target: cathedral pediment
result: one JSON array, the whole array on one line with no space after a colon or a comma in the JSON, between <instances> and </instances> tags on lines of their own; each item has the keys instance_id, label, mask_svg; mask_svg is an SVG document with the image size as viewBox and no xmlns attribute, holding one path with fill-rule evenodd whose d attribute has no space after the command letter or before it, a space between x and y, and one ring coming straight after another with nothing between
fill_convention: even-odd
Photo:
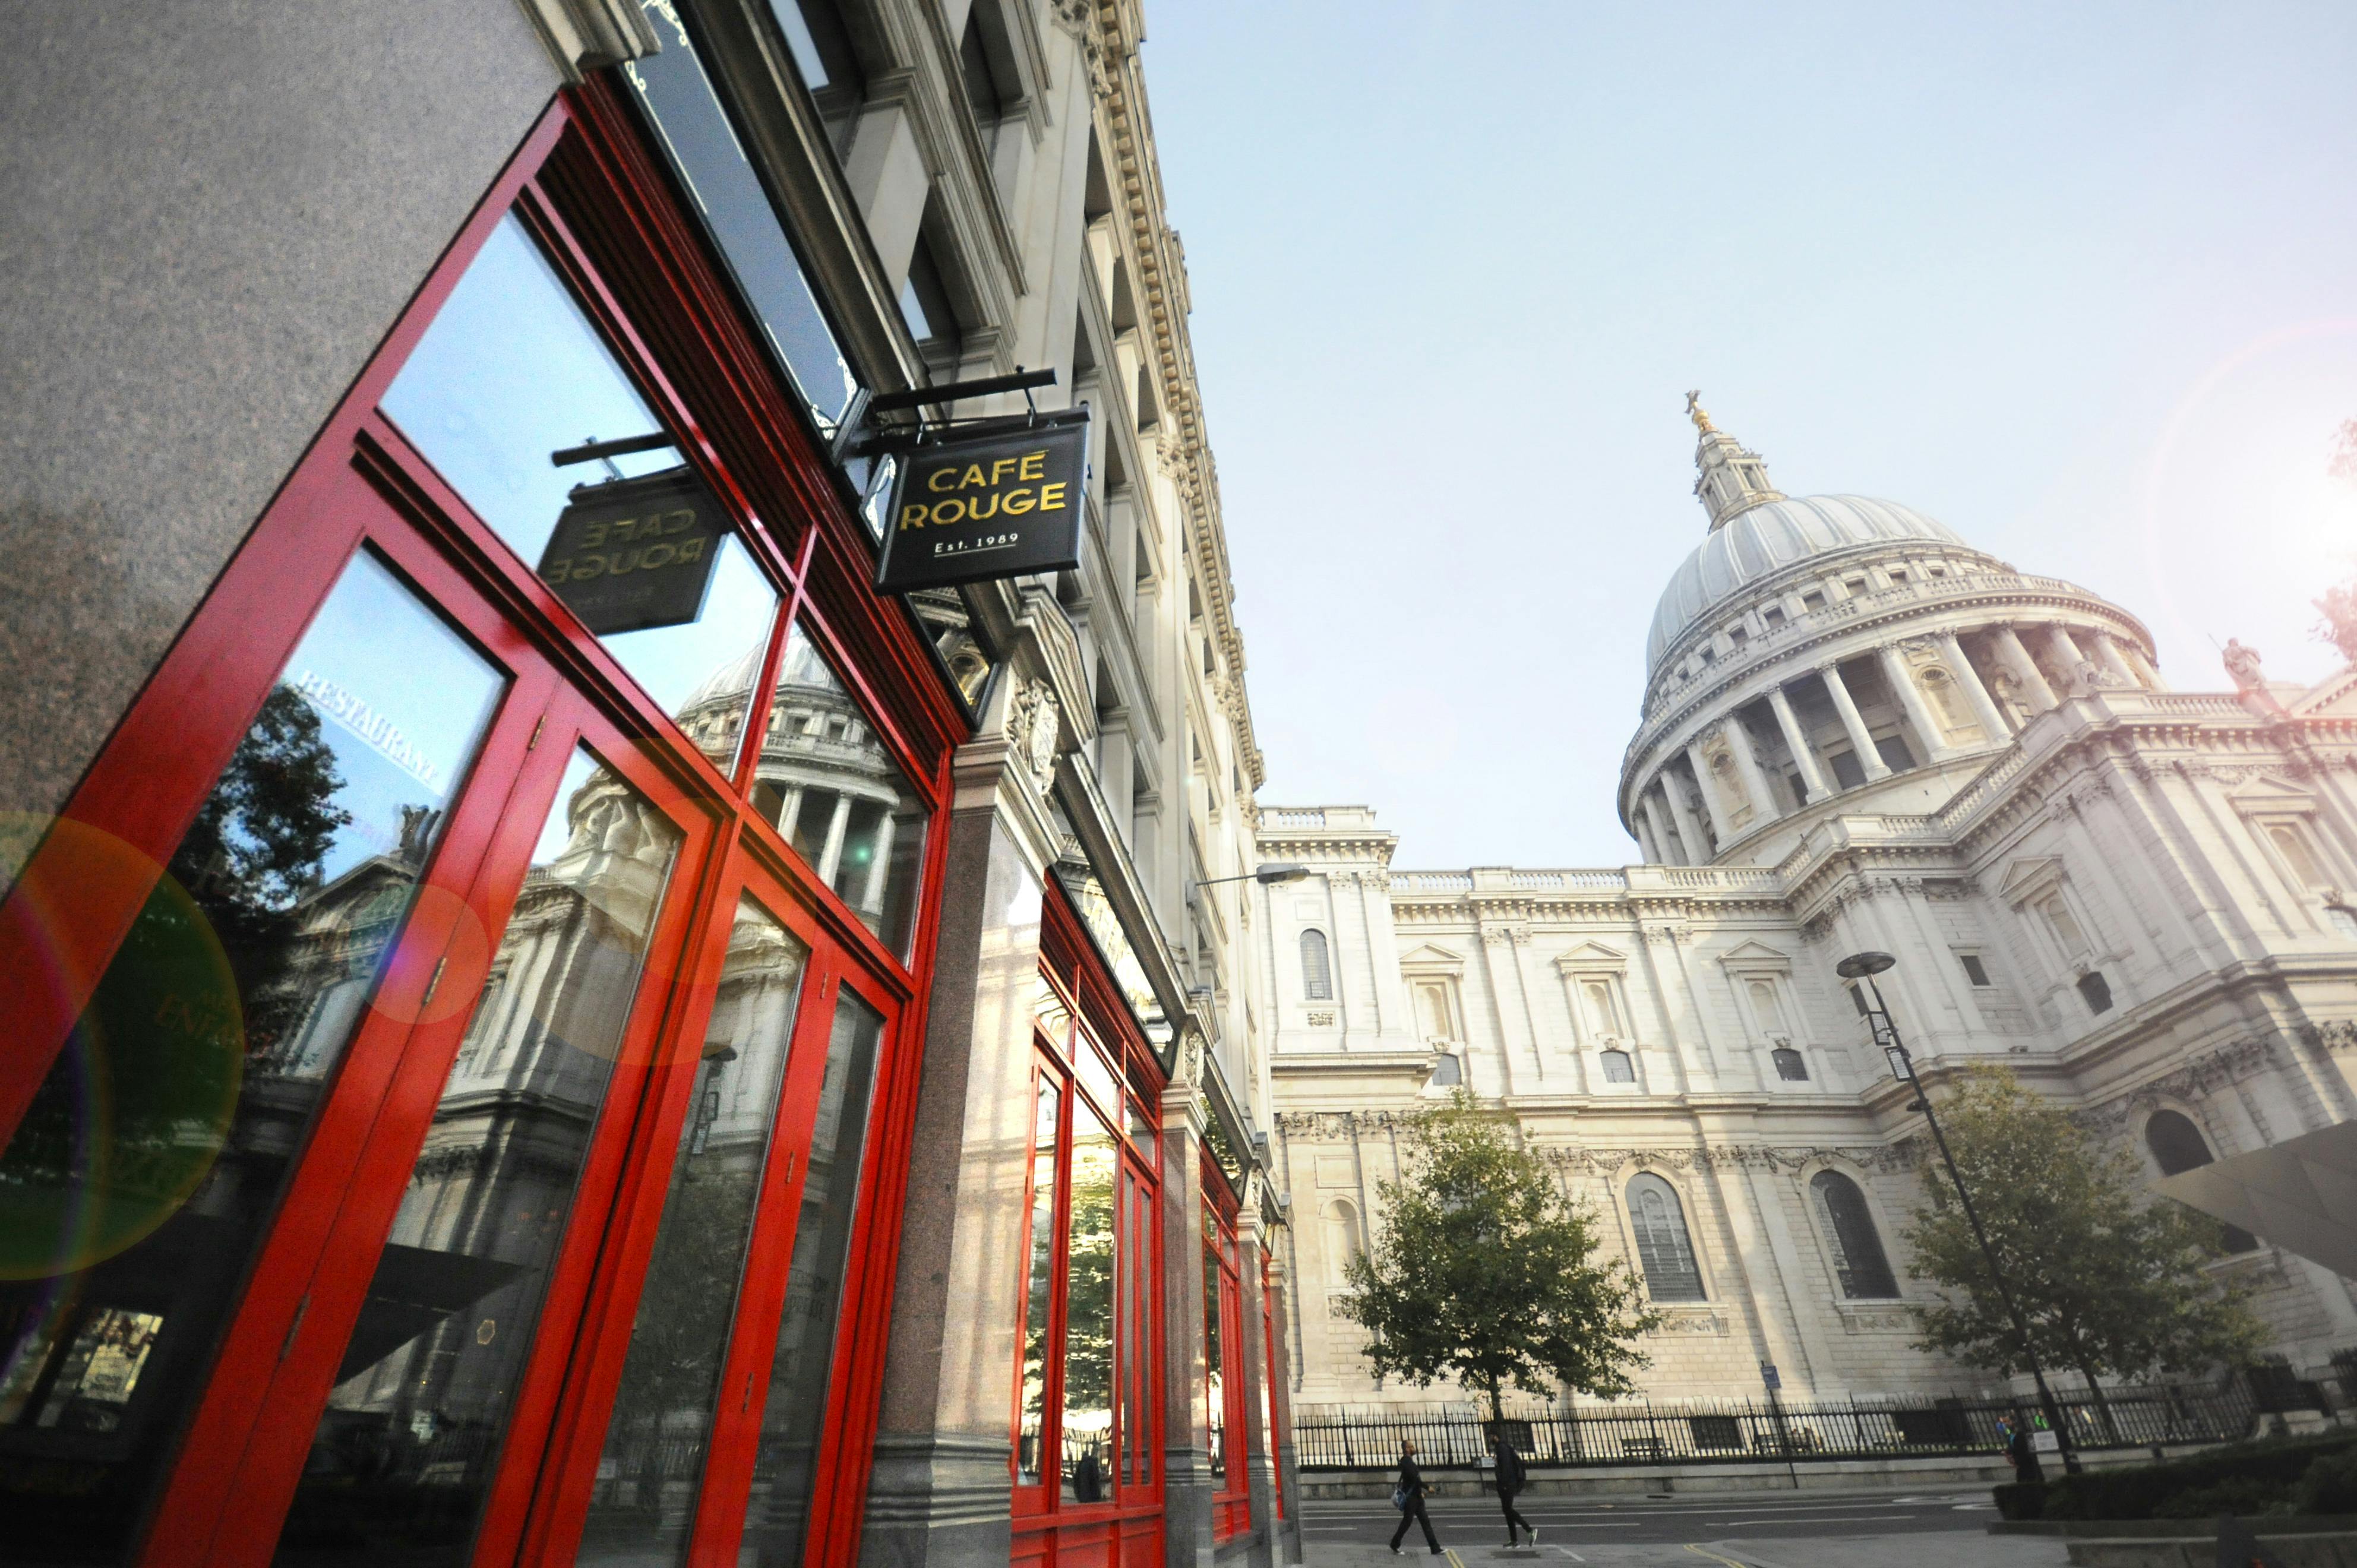
<instances>
[{"instance_id":1,"label":"cathedral pediment","mask_svg":"<svg viewBox=\"0 0 2357 1568\"><path fill-rule=\"evenodd\" d=\"M1466 964L1463 956L1425 943L1403 955L1399 961L1402 971L1407 972L1461 974Z\"/></svg>"},{"instance_id":2,"label":"cathedral pediment","mask_svg":"<svg viewBox=\"0 0 2357 1568\"><path fill-rule=\"evenodd\" d=\"M2009 865L1998 888L1999 895L2009 903L2018 904L2059 880L2062 874L2062 864L2059 856L2040 856L2019 859Z\"/></svg>"},{"instance_id":3,"label":"cathedral pediment","mask_svg":"<svg viewBox=\"0 0 2357 1568\"><path fill-rule=\"evenodd\" d=\"M2297 782L2273 774L2262 774L2227 791L2227 800L2239 812L2247 816L2309 812L2315 809L2316 800L2312 791Z\"/></svg>"},{"instance_id":4,"label":"cathedral pediment","mask_svg":"<svg viewBox=\"0 0 2357 1568\"><path fill-rule=\"evenodd\" d=\"M2288 710L2293 715L2302 717L2344 716L2357 717L2357 666L2353 666L2320 682L2290 704Z\"/></svg>"}]
</instances>

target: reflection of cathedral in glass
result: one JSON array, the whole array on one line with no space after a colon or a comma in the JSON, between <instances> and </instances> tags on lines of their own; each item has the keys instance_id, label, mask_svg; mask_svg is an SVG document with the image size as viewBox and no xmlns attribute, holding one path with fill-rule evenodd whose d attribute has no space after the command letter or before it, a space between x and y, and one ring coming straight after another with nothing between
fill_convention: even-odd
<instances>
[{"instance_id":1,"label":"reflection of cathedral in glass","mask_svg":"<svg viewBox=\"0 0 2357 1568\"><path fill-rule=\"evenodd\" d=\"M896 953L906 953L921 859L926 813L856 701L798 623L790 630L756 765L751 799L796 852ZM758 646L717 670L693 692L675 715L683 730L724 770L735 762L748 703L766 648Z\"/></svg>"}]
</instances>

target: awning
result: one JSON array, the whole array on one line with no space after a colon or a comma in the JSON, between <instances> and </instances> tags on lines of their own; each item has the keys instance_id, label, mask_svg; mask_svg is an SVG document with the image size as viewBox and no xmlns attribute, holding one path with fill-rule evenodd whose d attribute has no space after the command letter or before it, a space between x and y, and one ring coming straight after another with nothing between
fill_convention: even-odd
<instances>
[{"instance_id":1,"label":"awning","mask_svg":"<svg viewBox=\"0 0 2357 1568\"><path fill-rule=\"evenodd\" d=\"M2249 1231L2266 1240L2316 1262L2346 1277L2357 1278L2357 1122L2345 1122L2244 1155L2234 1156L2159 1181L2158 1192Z\"/></svg>"}]
</instances>

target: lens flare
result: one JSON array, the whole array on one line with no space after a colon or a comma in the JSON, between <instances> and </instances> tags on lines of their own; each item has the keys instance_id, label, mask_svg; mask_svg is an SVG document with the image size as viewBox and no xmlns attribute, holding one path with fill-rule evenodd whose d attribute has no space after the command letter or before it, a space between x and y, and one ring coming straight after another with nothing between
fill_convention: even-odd
<instances>
[{"instance_id":1,"label":"lens flare","mask_svg":"<svg viewBox=\"0 0 2357 1568\"><path fill-rule=\"evenodd\" d=\"M40 1279L84 1271L127 1250L180 1210L212 1168L225 1144L243 1074L243 1016L236 976L214 926L186 888L135 848L100 830L65 819L33 826L18 818L0 824L0 841L41 843L16 893L29 902L35 953L16 955L45 968L47 983L70 983L72 942L42 919L59 904L43 894L79 884L150 885L140 911L94 989L0 1159L0 1280Z\"/></svg>"}]
</instances>

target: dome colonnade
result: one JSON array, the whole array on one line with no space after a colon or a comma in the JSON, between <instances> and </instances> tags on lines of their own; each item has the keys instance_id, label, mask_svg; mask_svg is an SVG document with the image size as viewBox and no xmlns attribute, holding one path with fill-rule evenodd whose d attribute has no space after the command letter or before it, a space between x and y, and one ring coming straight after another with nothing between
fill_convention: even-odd
<instances>
[{"instance_id":1,"label":"dome colonnade","mask_svg":"<svg viewBox=\"0 0 2357 1568\"><path fill-rule=\"evenodd\" d=\"M1786 497L1770 487L1763 459L1717 428L1696 406L1698 493L1711 527L1664 590L1650 633L1644 718L1623 759L1620 816L1652 864L1773 863L1820 805L1841 796L1844 809L1919 813L1945 799L2040 714L2102 687L2162 690L2147 630L2127 613L2068 582L2020 574L1910 507L1858 496Z\"/></svg>"}]
</instances>

